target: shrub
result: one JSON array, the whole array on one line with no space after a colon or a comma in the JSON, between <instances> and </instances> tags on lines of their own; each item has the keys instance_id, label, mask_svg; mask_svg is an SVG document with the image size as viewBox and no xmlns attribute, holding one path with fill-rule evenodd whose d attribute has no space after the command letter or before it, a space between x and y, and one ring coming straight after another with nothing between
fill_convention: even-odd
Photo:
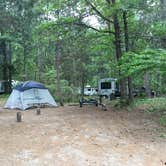
<instances>
[{"instance_id":1,"label":"shrub","mask_svg":"<svg viewBox=\"0 0 166 166\"><path fill-rule=\"evenodd\" d=\"M162 115L159 120L160 124L160 125L165 126L166 126L166 116L164 115Z\"/></svg>"},{"instance_id":2,"label":"shrub","mask_svg":"<svg viewBox=\"0 0 166 166\"><path fill-rule=\"evenodd\" d=\"M63 101L68 103L69 102L73 102L78 101L78 91L77 93L78 89L77 88L73 86L69 86L68 81L64 80L61 80L61 89ZM57 84L55 81L55 84L53 84L47 85L47 87L57 102L58 100L59 102L59 98L57 88Z\"/></svg>"},{"instance_id":3,"label":"shrub","mask_svg":"<svg viewBox=\"0 0 166 166\"><path fill-rule=\"evenodd\" d=\"M166 114L165 116L166 110L166 98L153 98L151 99L141 99L140 101L140 99L135 102L135 106L139 108L139 107L143 107L145 111L150 112L148 113L153 113L155 115L159 116L159 121L160 125L165 126L166 126Z\"/></svg>"}]
</instances>

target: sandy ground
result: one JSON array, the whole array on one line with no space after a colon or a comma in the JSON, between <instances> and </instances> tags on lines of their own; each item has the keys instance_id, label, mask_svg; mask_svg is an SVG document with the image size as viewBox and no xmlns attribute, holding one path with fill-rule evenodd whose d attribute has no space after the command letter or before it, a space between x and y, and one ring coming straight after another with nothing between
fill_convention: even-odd
<instances>
[{"instance_id":1,"label":"sandy ground","mask_svg":"<svg viewBox=\"0 0 166 166\"><path fill-rule=\"evenodd\" d=\"M83 108L79 108L79 106L66 106L59 108L41 108L41 115L36 115L36 108L22 113L23 115L23 122L16 122L16 114L18 110L5 110L0 107L0 165L3 166L162 166L166 165L166 139L160 137L163 129L145 113L138 111L129 112L125 111L114 111L110 108L106 111L101 111L101 109L94 106L84 106Z\"/></svg>"}]
</instances>

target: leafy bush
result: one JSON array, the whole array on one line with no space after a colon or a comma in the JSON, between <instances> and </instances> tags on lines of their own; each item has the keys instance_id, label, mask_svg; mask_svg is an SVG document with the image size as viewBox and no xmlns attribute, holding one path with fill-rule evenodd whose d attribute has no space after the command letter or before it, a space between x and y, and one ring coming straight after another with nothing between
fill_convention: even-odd
<instances>
[{"instance_id":1,"label":"leafy bush","mask_svg":"<svg viewBox=\"0 0 166 166\"><path fill-rule=\"evenodd\" d=\"M71 86L67 83L69 82L65 80L61 80L61 88L63 101L68 103L69 102L74 102L78 101L78 94L77 90L78 91L76 87L72 86ZM57 88L57 84L55 81L55 84L53 84L47 85L47 87L57 102L58 100L59 102L59 98Z\"/></svg>"},{"instance_id":2,"label":"leafy bush","mask_svg":"<svg viewBox=\"0 0 166 166\"><path fill-rule=\"evenodd\" d=\"M72 87L67 86L63 86L62 90L62 94L64 102L71 102L73 97L73 91Z\"/></svg>"},{"instance_id":3,"label":"leafy bush","mask_svg":"<svg viewBox=\"0 0 166 166\"><path fill-rule=\"evenodd\" d=\"M4 106L4 105L6 101L9 96L9 95L4 94L0 94L0 106Z\"/></svg>"},{"instance_id":4,"label":"leafy bush","mask_svg":"<svg viewBox=\"0 0 166 166\"><path fill-rule=\"evenodd\" d=\"M142 100L142 104L146 105L147 107L146 111L147 110L149 112L158 112L158 111L162 112L166 111L166 99L164 98L154 98L152 99L146 99Z\"/></svg>"},{"instance_id":5,"label":"leafy bush","mask_svg":"<svg viewBox=\"0 0 166 166\"><path fill-rule=\"evenodd\" d=\"M66 80L61 80L60 82L62 94L63 101L66 102L78 102L78 88L74 86L68 84L70 83ZM47 87L57 102L58 100L59 102L59 97L57 92L58 92L57 88L56 71L53 67L50 71L50 69L47 69L47 71L43 76L44 79L43 82Z\"/></svg>"},{"instance_id":6,"label":"leafy bush","mask_svg":"<svg viewBox=\"0 0 166 166\"><path fill-rule=\"evenodd\" d=\"M160 125L165 126L166 126L166 113L165 115L166 111L166 98L154 98L152 99L141 99L140 101L140 99L135 102L135 107L140 108L138 107L143 107L145 111L150 112L148 113L153 113L155 115L159 116L159 121Z\"/></svg>"},{"instance_id":7,"label":"leafy bush","mask_svg":"<svg viewBox=\"0 0 166 166\"><path fill-rule=\"evenodd\" d=\"M166 116L164 115L161 116L159 121L162 126L166 126Z\"/></svg>"}]
</instances>

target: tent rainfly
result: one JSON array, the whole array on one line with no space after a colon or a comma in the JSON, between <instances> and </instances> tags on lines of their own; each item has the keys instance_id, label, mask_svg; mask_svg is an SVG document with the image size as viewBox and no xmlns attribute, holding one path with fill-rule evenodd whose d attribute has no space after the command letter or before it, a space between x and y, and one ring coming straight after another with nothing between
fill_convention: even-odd
<instances>
[{"instance_id":1,"label":"tent rainfly","mask_svg":"<svg viewBox=\"0 0 166 166\"><path fill-rule=\"evenodd\" d=\"M57 106L56 102L55 101L48 90L43 84L33 81L29 81L25 82L16 86L13 90L6 103L4 107L5 108L13 109L16 108L23 110L25 110L34 106L41 105L53 106Z\"/></svg>"}]
</instances>

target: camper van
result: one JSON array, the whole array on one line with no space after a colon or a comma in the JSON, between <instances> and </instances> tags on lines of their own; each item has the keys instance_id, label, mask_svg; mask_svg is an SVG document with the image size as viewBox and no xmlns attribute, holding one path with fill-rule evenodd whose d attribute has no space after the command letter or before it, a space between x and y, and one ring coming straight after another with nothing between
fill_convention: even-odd
<instances>
[{"instance_id":1,"label":"camper van","mask_svg":"<svg viewBox=\"0 0 166 166\"><path fill-rule=\"evenodd\" d=\"M110 97L111 95L115 95L115 93L117 90L116 83L117 79L113 78L102 78L104 79L100 79L98 83L98 94L99 96L103 96Z\"/></svg>"},{"instance_id":2,"label":"camper van","mask_svg":"<svg viewBox=\"0 0 166 166\"><path fill-rule=\"evenodd\" d=\"M84 95L90 96L94 95L98 95L97 94L98 89L97 88L93 88L90 86L86 86L84 89Z\"/></svg>"}]
</instances>

